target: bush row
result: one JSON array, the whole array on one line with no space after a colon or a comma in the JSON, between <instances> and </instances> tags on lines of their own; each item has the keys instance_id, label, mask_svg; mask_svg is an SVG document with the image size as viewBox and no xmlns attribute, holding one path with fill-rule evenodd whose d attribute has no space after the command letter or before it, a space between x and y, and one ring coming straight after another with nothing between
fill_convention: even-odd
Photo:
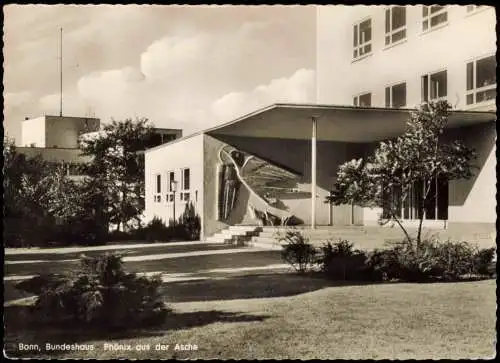
<instances>
[{"instance_id":1,"label":"bush row","mask_svg":"<svg viewBox=\"0 0 500 363\"><path fill-rule=\"evenodd\" d=\"M162 219L155 217L145 226L127 232L119 231L114 231L109 234L108 241L129 241L134 240L152 242L161 241L184 240L191 241L200 239L201 225L200 217L195 212L194 207L191 205L186 207L186 210L176 223L171 219L167 226Z\"/></svg>"},{"instance_id":2,"label":"bush row","mask_svg":"<svg viewBox=\"0 0 500 363\"><path fill-rule=\"evenodd\" d=\"M458 242L450 241L442 242L435 238L425 239L417 246L416 242L406 240L400 243L393 244L383 249L377 249L369 252L357 249L347 240L341 239L337 242L328 241L319 249L312 246L304 236L298 231L289 231L284 235L277 238L286 242L282 255L283 259L290 264L298 271L302 273L317 267L330 279L339 280L377 281L390 280L395 280L416 282L433 281L454 281L470 278L490 278L496 276L496 267L494 262L496 254L495 248L480 249L466 242Z\"/></svg>"},{"instance_id":3,"label":"bush row","mask_svg":"<svg viewBox=\"0 0 500 363\"><path fill-rule=\"evenodd\" d=\"M35 218L35 216L28 220L24 217L20 218L4 218L4 247L29 247L33 246L42 247L78 245L96 245L114 241L146 241L150 242L180 240L196 240L200 239L201 223L200 218L196 213L193 206L190 202L176 223L171 219L167 226L161 219L156 217L145 226L127 231L109 231L105 224L90 216L86 217L83 216L72 218L63 224L49 218Z\"/></svg>"}]
</instances>

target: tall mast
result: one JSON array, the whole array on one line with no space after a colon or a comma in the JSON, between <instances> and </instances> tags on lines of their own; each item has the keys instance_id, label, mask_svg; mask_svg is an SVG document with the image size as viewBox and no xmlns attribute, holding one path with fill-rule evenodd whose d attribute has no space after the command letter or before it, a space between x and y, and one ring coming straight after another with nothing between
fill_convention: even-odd
<instances>
[{"instance_id":1,"label":"tall mast","mask_svg":"<svg viewBox=\"0 0 500 363\"><path fill-rule=\"evenodd\" d=\"M62 86L63 82L62 63L62 33L63 29L61 27L60 29L60 56L59 58L60 62L59 66L60 64L60 116L62 116L62 105L63 95Z\"/></svg>"}]
</instances>

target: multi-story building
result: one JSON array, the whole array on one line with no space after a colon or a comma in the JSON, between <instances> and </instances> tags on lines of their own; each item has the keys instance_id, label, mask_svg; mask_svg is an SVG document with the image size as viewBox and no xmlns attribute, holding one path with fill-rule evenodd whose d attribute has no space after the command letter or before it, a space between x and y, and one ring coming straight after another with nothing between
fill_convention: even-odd
<instances>
[{"instance_id":1,"label":"multi-story building","mask_svg":"<svg viewBox=\"0 0 500 363\"><path fill-rule=\"evenodd\" d=\"M88 162L89 158L81 155L78 142L81 135L99 130L100 126L100 119L96 118L61 116L50 116L48 115L35 118L26 118L21 125L21 140L20 144L17 148L19 152L31 157L39 155L45 160L57 164L65 164L69 175L75 176L79 175L79 170L78 165Z\"/></svg>"},{"instance_id":2,"label":"multi-story building","mask_svg":"<svg viewBox=\"0 0 500 363\"><path fill-rule=\"evenodd\" d=\"M317 11L317 101L322 104L339 104L366 107L411 108L428 100L447 99L455 110L496 111L496 17L494 7L473 5L461 6L433 6L415 5L411 6L318 6ZM493 223L496 219L495 202L495 140L496 136L494 123L470 125L463 133L454 132L456 137L467 140L479 153L480 173L474 180L474 188L470 189L465 181L451 182L447 192L446 219L450 221L472 221ZM365 209L365 220L375 218L374 214Z\"/></svg>"},{"instance_id":3,"label":"multi-story building","mask_svg":"<svg viewBox=\"0 0 500 363\"><path fill-rule=\"evenodd\" d=\"M313 228L317 225L376 224L384 211L378 208L364 208L354 205L332 206L324 202L334 183L338 167L347 161L370 155L378 142L396 137L404 132L410 110L425 101L447 99L453 107L443 139L459 139L477 150L476 171L472 179L446 182L437 179L424 212L426 228L484 231L494 234L496 217L496 174L495 169L496 113L496 53L495 9L483 6L317 6L316 104L275 104L248 114L230 122L146 151L146 218L160 217L166 221L179 215L175 210L183 207L187 201L193 201L202 221L202 237L236 224L260 223L264 217L283 221L292 217ZM400 217L407 226L415 226L418 219L414 197L401 204ZM420 193L419 186L411 186L414 193ZM172 158L168 155L183 155L183 158Z\"/></svg>"},{"instance_id":4,"label":"multi-story building","mask_svg":"<svg viewBox=\"0 0 500 363\"><path fill-rule=\"evenodd\" d=\"M81 170L78 166L89 162L89 157L81 155L80 144L81 139L90 138L100 133L100 119L96 118L65 116L52 116L46 115L35 118L27 118L22 122L21 129L21 140L20 145L16 147L18 151L28 156L33 157L39 155L45 160L57 164L64 164L67 168L68 174L72 176L78 176ZM154 133L146 147L154 147L174 140L178 138L182 137L182 130L178 129L160 128L154 128Z\"/></svg>"},{"instance_id":5,"label":"multi-story building","mask_svg":"<svg viewBox=\"0 0 500 363\"><path fill-rule=\"evenodd\" d=\"M496 54L495 8L486 6L416 6L318 6L317 11L317 102L323 104L334 104L382 107L413 107L424 101L446 98L456 109L479 110L494 110L496 91Z\"/></svg>"}]
</instances>

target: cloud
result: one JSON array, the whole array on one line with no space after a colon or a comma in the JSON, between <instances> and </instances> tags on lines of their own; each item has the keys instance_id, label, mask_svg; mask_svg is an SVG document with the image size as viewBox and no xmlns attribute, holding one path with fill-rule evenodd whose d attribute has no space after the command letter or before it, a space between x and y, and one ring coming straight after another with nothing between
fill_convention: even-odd
<instances>
[{"instance_id":1,"label":"cloud","mask_svg":"<svg viewBox=\"0 0 500 363\"><path fill-rule=\"evenodd\" d=\"M232 92L227 94L213 102L212 107L212 111L216 119L227 121L255 110L269 105L273 103L302 103L315 102L315 70L300 69L288 78L284 78L275 79L265 85L260 85L249 92Z\"/></svg>"},{"instance_id":2,"label":"cloud","mask_svg":"<svg viewBox=\"0 0 500 363\"><path fill-rule=\"evenodd\" d=\"M91 105L97 115L104 119L140 116L148 118L161 127L176 127L185 129L185 133L201 129L220 121L273 102L309 102L314 88L314 70L291 68L287 62L280 63L278 53L271 63L264 55L269 55L272 45L261 40L269 24L262 22L250 22L243 24L233 32L189 32L183 35L172 35L161 38L151 43L140 56L139 67L126 67L98 72L81 77L77 83L78 92L86 104ZM288 60L294 57L286 56Z\"/></svg>"},{"instance_id":3,"label":"cloud","mask_svg":"<svg viewBox=\"0 0 500 363\"><path fill-rule=\"evenodd\" d=\"M17 108L22 106L32 101L32 97L30 93L26 91L22 91L24 92L16 92L18 93L8 92L4 93L3 98L4 96L4 109L8 109Z\"/></svg>"}]
</instances>

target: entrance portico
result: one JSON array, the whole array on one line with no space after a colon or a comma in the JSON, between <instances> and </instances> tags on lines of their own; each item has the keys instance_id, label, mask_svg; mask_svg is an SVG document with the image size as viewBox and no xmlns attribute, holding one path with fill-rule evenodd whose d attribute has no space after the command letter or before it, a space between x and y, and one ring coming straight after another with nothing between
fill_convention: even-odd
<instances>
[{"instance_id":1,"label":"entrance portico","mask_svg":"<svg viewBox=\"0 0 500 363\"><path fill-rule=\"evenodd\" d=\"M260 153L260 157L266 157L264 150L258 146L252 147L248 146L250 139L257 143L267 144L273 140L308 141L310 146L310 225L313 230L317 224L318 192L318 142L343 143L351 150L356 146L363 145L363 149L356 153L345 152L346 161L356 157L362 157L366 155L376 142L395 137L403 133L411 110L407 109L366 108L345 106L317 105L276 104L242 117L224 125L205 131L206 134L246 151ZM450 115L447 128L456 130L467 127L490 124L497 118L494 112L454 111ZM356 212L352 206L349 217L354 221ZM267 154L268 160L279 159L276 155ZM320 156L324 163L325 155ZM274 153L280 153L277 149Z\"/></svg>"}]
</instances>

